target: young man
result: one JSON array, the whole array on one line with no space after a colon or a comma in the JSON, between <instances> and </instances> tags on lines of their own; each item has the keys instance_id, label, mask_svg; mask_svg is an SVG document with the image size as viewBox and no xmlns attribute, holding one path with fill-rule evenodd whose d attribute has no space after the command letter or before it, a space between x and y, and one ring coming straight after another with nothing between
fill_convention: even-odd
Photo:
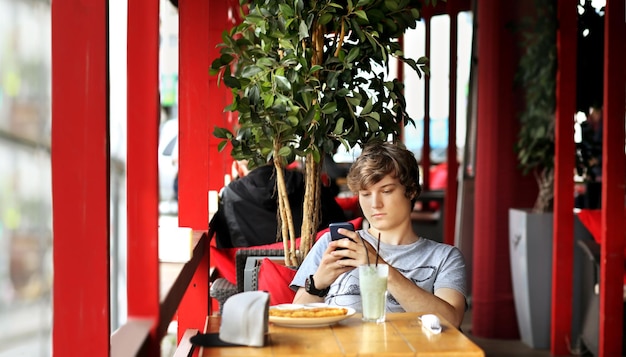
<instances>
[{"instance_id":1,"label":"young man","mask_svg":"<svg viewBox=\"0 0 626 357\"><path fill-rule=\"evenodd\" d=\"M389 264L387 312L402 312L407 311L439 314L455 326L460 327L466 308L466 275L464 259L460 251L455 247L419 237L413 230L410 216L414 203L420 192L418 163L412 153L397 144L376 142L368 144L352 166L347 178L350 189L359 195L359 203L370 228L352 232L340 228L339 232L352 239L331 240L329 233L319 239L305 259L291 283L291 287L297 290L293 303L325 302L329 304L354 308L361 312L361 300L359 287L358 266L377 260L377 237L380 237L379 264Z\"/></svg>"}]
</instances>

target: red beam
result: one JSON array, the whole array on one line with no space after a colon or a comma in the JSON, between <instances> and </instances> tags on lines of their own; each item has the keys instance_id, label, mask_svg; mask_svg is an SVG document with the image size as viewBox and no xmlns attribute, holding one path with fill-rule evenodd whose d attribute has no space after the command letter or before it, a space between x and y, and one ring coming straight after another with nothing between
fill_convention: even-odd
<instances>
[{"instance_id":1,"label":"red beam","mask_svg":"<svg viewBox=\"0 0 626 357\"><path fill-rule=\"evenodd\" d=\"M573 178L575 153L573 121L576 109L576 61L571 59L576 58L577 20L577 6L568 0L559 0L557 8L559 27L557 34L557 45L558 67L556 87L555 168L554 203L552 283L551 316L551 355L567 355L571 350L572 303L574 234L573 229L574 185Z\"/></svg>"},{"instance_id":2,"label":"red beam","mask_svg":"<svg viewBox=\"0 0 626 357\"><path fill-rule=\"evenodd\" d=\"M423 190L430 190L430 112L430 76L424 76L425 87L424 90L424 107L423 130L423 142L421 158L421 163L423 175ZM425 18L425 55L430 61L431 45L431 18Z\"/></svg>"},{"instance_id":3,"label":"red beam","mask_svg":"<svg viewBox=\"0 0 626 357\"><path fill-rule=\"evenodd\" d=\"M159 50L159 2L150 0L130 0L128 4L127 81L127 124L128 128L127 141L127 218L128 246L127 271L128 317L152 318L155 324L151 332L147 350L150 355L158 355L160 343L156 330L156 323L159 319L159 272L158 249L158 178L157 155L160 114L158 58Z\"/></svg>"},{"instance_id":4,"label":"red beam","mask_svg":"<svg viewBox=\"0 0 626 357\"><path fill-rule=\"evenodd\" d=\"M625 136L624 132L625 96L626 70L624 66L626 62L626 50L623 44L623 36L626 32L625 5L624 1L607 1L605 16L604 71L603 153L602 182L602 216L601 220L602 236L601 253L599 350L599 356L622 356L623 306L624 244L626 228L626 214L624 204L626 168L624 149Z\"/></svg>"},{"instance_id":5,"label":"red beam","mask_svg":"<svg viewBox=\"0 0 626 357\"><path fill-rule=\"evenodd\" d=\"M53 245L53 260L54 270L52 347L54 356L72 355L81 356L108 356L110 351L109 340L110 333L109 268L109 170L107 40L107 1L97 1L79 2L67 0L56 0L51 3L52 44L52 149Z\"/></svg>"},{"instance_id":6,"label":"red beam","mask_svg":"<svg viewBox=\"0 0 626 357\"><path fill-rule=\"evenodd\" d=\"M196 230L207 230L209 221L208 190L219 191L224 185L224 175L230 172L231 158L227 151L220 153L217 149L219 140L212 135L215 126L230 127L234 125L230 113L224 113L224 109L232 100L229 89L224 85L217 87L217 76L209 76L209 69L213 60L219 57L219 49L217 45L222 42L221 36L223 31L234 25L238 20L232 17L239 13L239 6L237 1L210 0L212 1L180 1L179 6L179 149L179 222L181 226L191 227Z\"/></svg>"},{"instance_id":7,"label":"red beam","mask_svg":"<svg viewBox=\"0 0 626 357\"><path fill-rule=\"evenodd\" d=\"M212 61L219 56L218 44L222 42L221 34L238 20L234 17L239 11L237 1L210 0L212 1L179 1L179 159L179 225L207 231L209 221L208 198L209 190L218 191L224 184L224 174L229 173L232 160L227 152L221 153L217 151L218 140L212 134L215 125L226 127L232 127L231 115L224 113L224 108L231 102L230 91L223 85L218 89L216 78L209 75L209 69ZM184 296L178 311L178 338L181 339L186 329L195 328L202 331L206 316L210 313L209 300L209 263L208 258L201 263Z\"/></svg>"},{"instance_id":8,"label":"red beam","mask_svg":"<svg viewBox=\"0 0 626 357\"><path fill-rule=\"evenodd\" d=\"M450 1L448 4L450 21L449 58L449 99L448 122L447 174L446 183L446 193L444 197L444 232L443 242L454 246L455 240L455 231L458 185L457 179L458 175L458 165L456 140L457 120L456 116L457 106L457 99L456 90L458 81L457 74L458 60L457 62L458 46L457 34L458 26L458 11Z\"/></svg>"}]
</instances>

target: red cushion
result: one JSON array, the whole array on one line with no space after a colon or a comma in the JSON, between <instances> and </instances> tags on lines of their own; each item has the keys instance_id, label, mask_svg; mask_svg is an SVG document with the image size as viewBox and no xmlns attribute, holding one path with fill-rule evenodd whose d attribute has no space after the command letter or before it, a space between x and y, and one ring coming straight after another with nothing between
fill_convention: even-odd
<instances>
[{"instance_id":1,"label":"red cushion","mask_svg":"<svg viewBox=\"0 0 626 357\"><path fill-rule=\"evenodd\" d=\"M270 305L274 305L292 302L296 292L289 288L289 285L296 273L296 270L290 268L280 264L278 264L268 258L264 258L261 263L258 275L258 290L270 292Z\"/></svg>"},{"instance_id":2,"label":"red cushion","mask_svg":"<svg viewBox=\"0 0 626 357\"><path fill-rule=\"evenodd\" d=\"M359 211L359 198L356 194L355 196L343 197L336 197L335 200L344 211L357 212Z\"/></svg>"},{"instance_id":3,"label":"red cushion","mask_svg":"<svg viewBox=\"0 0 626 357\"><path fill-rule=\"evenodd\" d=\"M600 244L602 239L601 234L601 210L585 209L581 209L578 214L578 217L583 224L591 234L595 241Z\"/></svg>"},{"instance_id":4,"label":"red cushion","mask_svg":"<svg viewBox=\"0 0 626 357\"><path fill-rule=\"evenodd\" d=\"M210 263L211 267L215 267L218 274L218 276L222 277L226 279L231 283L236 284L236 277L237 277L235 265L235 255L238 248L218 248L212 245L210 247Z\"/></svg>"}]
</instances>

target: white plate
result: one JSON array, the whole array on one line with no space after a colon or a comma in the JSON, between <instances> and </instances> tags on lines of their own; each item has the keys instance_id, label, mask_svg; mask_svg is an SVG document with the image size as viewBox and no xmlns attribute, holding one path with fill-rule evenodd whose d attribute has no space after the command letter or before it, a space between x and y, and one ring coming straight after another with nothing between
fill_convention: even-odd
<instances>
[{"instance_id":1,"label":"white plate","mask_svg":"<svg viewBox=\"0 0 626 357\"><path fill-rule=\"evenodd\" d=\"M297 318L287 317L269 316L269 320L270 322L280 326L289 327L305 328L322 327L332 325L340 321L350 317L356 313L355 309L351 308L346 308L348 313L344 315L325 317ZM304 305L296 304L283 304L270 307L270 309L295 309L305 307L337 307L335 306L331 306L321 303L315 303L313 304L308 304Z\"/></svg>"}]
</instances>

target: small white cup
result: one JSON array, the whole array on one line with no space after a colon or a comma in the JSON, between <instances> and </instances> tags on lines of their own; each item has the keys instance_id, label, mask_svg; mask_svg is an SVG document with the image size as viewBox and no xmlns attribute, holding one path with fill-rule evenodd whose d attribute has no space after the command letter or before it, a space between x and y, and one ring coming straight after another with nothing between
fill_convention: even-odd
<instances>
[{"instance_id":1,"label":"small white cup","mask_svg":"<svg viewBox=\"0 0 626 357\"><path fill-rule=\"evenodd\" d=\"M375 265L373 264L359 266L360 291L362 300L362 316L363 321L380 323L385 321L387 285L389 269L388 265L382 264Z\"/></svg>"}]
</instances>

